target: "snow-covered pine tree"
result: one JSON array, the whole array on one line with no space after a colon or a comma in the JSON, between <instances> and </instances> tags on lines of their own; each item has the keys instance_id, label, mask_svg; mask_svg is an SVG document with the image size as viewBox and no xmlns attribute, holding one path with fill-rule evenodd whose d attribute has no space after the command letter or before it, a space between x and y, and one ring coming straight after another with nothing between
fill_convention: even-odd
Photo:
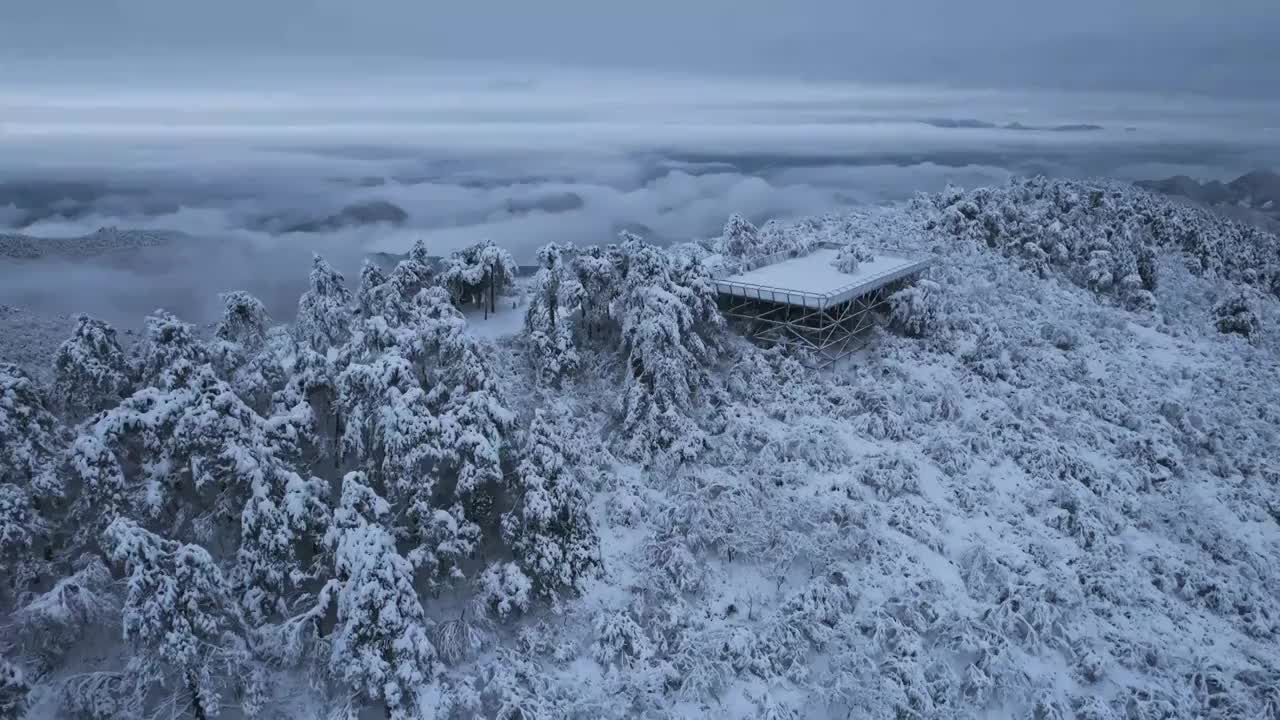
<instances>
[{"instance_id":1,"label":"snow-covered pine tree","mask_svg":"<svg viewBox=\"0 0 1280 720\"><path fill-rule=\"evenodd\" d=\"M319 255L315 255L309 279L309 289L300 297L297 317L294 324L294 334L298 342L322 354L345 343L350 335L352 308L352 296L345 284L345 278Z\"/></svg>"},{"instance_id":2,"label":"snow-covered pine tree","mask_svg":"<svg viewBox=\"0 0 1280 720\"><path fill-rule=\"evenodd\" d=\"M677 459L692 457L705 444L705 436L688 415L696 406L696 399L705 395L712 386L709 368L711 361L708 342L700 327L705 321L710 327L719 323L704 311L714 307L714 296L707 295L709 285L681 286L674 277L673 260L661 250L633 237L623 246L628 258L628 267L614 311L622 323L621 351L626 358L620 434L622 453L634 459L651 460L659 452ZM691 277L701 276L694 268Z\"/></svg>"},{"instance_id":3,"label":"snow-covered pine tree","mask_svg":"<svg viewBox=\"0 0 1280 720\"><path fill-rule=\"evenodd\" d=\"M450 433L454 440L445 464L455 478L455 495L464 502L484 505L492 501L492 494L500 488L502 479L502 456L507 437L514 425L514 416L506 406L497 382L476 339L464 333L457 333L442 349L440 360L442 367L441 381L447 389L448 396L444 408L444 422L451 426ZM488 524L479 517L474 517L482 526ZM486 516L491 507L480 508Z\"/></svg>"},{"instance_id":4,"label":"snow-covered pine tree","mask_svg":"<svg viewBox=\"0 0 1280 720\"><path fill-rule=\"evenodd\" d=\"M244 291L234 291L219 295L224 304L223 319L215 326L215 338L210 344L210 353L218 375L229 382L241 398L258 412L268 412L273 392L285 387L287 376L281 362L281 355L288 351L284 328L275 329L265 307L259 299Z\"/></svg>"},{"instance_id":5,"label":"snow-covered pine tree","mask_svg":"<svg viewBox=\"0 0 1280 720\"><path fill-rule=\"evenodd\" d=\"M417 240L407 255L387 274L367 260L362 270L360 288L356 298L362 316L366 321L381 316L390 329L412 324L415 314L414 305L417 295L434 284L434 272L424 240Z\"/></svg>"},{"instance_id":6,"label":"snow-covered pine tree","mask_svg":"<svg viewBox=\"0 0 1280 720\"><path fill-rule=\"evenodd\" d=\"M436 653L428 634L428 623L413 582L413 566L397 551L395 539L384 523L390 511L388 503L370 488L363 473L353 472L344 477L341 503L325 541L334 560L334 576L321 593L321 603L334 603L338 622L331 640L330 670L367 698L383 701L391 718L418 718L418 697L426 691L438 672Z\"/></svg>"},{"instance_id":7,"label":"snow-covered pine tree","mask_svg":"<svg viewBox=\"0 0 1280 720\"><path fill-rule=\"evenodd\" d=\"M281 611L281 604L309 575L304 553L322 536L327 522L326 486L321 479L300 477L280 457L290 450L279 435L206 366L201 367L186 386L165 390L150 388L139 391L99 419L90 430L113 453L126 475L125 487L137 488L127 503L173 536L211 544L225 542L224 523L238 523L240 529L235 578L241 600L256 621ZM107 464L101 469L109 476L115 471Z\"/></svg>"},{"instance_id":8,"label":"snow-covered pine tree","mask_svg":"<svg viewBox=\"0 0 1280 720\"><path fill-rule=\"evenodd\" d=\"M122 620L124 638L135 650L127 671L142 692L155 686L180 688L182 699L175 707L188 707L198 720L219 715L223 690L237 682L236 669L247 661L242 624L224 576L208 552L198 545L184 544L155 535L126 518L118 518L106 529L104 540L113 562L123 567L127 589Z\"/></svg>"},{"instance_id":9,"label":"snow-covered pine tree","mask_svg":"<svg viewBox=\"0 0 1280 720\"><path fill-rule=\"evenodd\" d=\"M729 217L724 227L720 241L720 252L724 255L735 260L746 262L768 252L762 247L759 230L740 214L735 213Z\"/></svg>"},{"instance_id":10,"label":"snow-covered pine tree","mask_svg":"<svg viewBox=\"0 0 1280 720\"><path fill-rule=\"evenodd\" d=\"M116 332L108 323L82 314L76 316L76 326L72 336L59 347L54 358L54 380L51 394L53 406L63 413L69 422L76 423L98 412L114 406L131 391L131 369L126 355L118 343Z\"/></svg>"},{"instance_id":11,"label":"snow-covered pine tree","mask_svg":"<svg viewBox=\"0 0 1280 720\"><path fill-rule=\"evenodd\" d=\"M610 307L621 290L621 281L625 260L621 248L615 244L606 247L592 246L580 249L573 255L571 264L580 294L577 303L581 310L581 320L578 324L579 330L589 342L602 335L610 334L613 324Z\"/></svg>"},{"instance_id":12,"label":"snow-covered pine tree","mask_svg":"<svg viewBox=\"0 0 1280 720\"><path fill-rule=\"evenodd\" d=\"M538 257L541 268L535 278L525 320L525 327L531 360L541 382L551 386L557 386L561 379L577 370L579 360L574 341L574 326L577 312L576 303L582 294L576 280L569 273L560 247L553 243L539 248Z\"/></svg>"},{"instance_id":13,"label":"snow-covered pine tree","mask_svg":"<svg viewBox=\"0 0 1280 720\"><path fill-rule=\"evenodd\" d=\"M524 437L521 458L512 482L516 505L503 518L503 533L523 571L531 578L536 592L548 596L561 590L576 591L581 589L583 581L601 568L599 540L587 511L589 497L584 485L582 452L566 442L573 436L561 426L567 417L562 410L558 416L538 409Z\"/></svg>"},{"instance_id":14,"label":"snow-covered pine tree","mask_svg":"<svg viewBox=\"0 0 1280 720\"><path fill-rule=\"evenodd\" d=\"M383 313L382 306L382 288L388 280L388 275L375 263L366 258L361 269L359 286L355 296L356 307L361 317L366 318Z\"/></svg>"},{"instance_id":15,"label":"snow-covered pine tree","mask_svg":"<svg viewBox=\"0 0 1280 720\"><path fill-rule=\"evenodd\" d=\"M441 275L441 280L453 295L457 302L479 301L485 310L485 317L496 308L496 295L513 282L516 266L509 252L489 240L485 240L456 252L450 256Z\"/></svg>"},{"instance_id":16,"label":"snow-covered pine tree","mask_svg":"<svg viewBox=\"0 0 1280 720\"><path fill-rule=\"evenodd\" d=\"M157 310L146 318L144 339L140 346L138 363L141 379L139 387L151 386L168 389L185 384L196 372L198 368L210 361L208 350L196 335L193 327L165 310Z\"/></svg>"},{"instance_id":17,"label":"snow-covered pine tree","mask_svg":"<svg viewBox=\"0 0 1280 720\"><path fill-rule=\"evenodd\" d=\"M486 271L487 277L488 300L487 313L496 312L496 297L498 293L506 290L514 282L516 266L514 260L508 251L490 241L485 241L479 252L480 262Z\"/></svg>"},{"instance_id":18,"label":"snow-covered pine tree","mask_svg":"<svg viewBox=\"0 0 1280 720\"><path fill-rule=\"evenodd\" d=\"M63 483L57 472L59 456L65 444L66 431L57 418L48 410L35 382L18 366L0 362L0 482L12 483L35 499L53 499L63 495Z\"/></svg>"}]
</instances>

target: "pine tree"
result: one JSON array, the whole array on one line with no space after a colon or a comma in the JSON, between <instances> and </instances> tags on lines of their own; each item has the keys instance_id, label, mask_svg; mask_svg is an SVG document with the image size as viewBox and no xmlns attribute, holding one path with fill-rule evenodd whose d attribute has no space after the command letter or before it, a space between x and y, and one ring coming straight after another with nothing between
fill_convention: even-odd
<instances>
[{"instance_id":1,"label":"pine tree","mask_svg":"<svg viewBox=\"0 0 1280 720\"><path fill-rule=\"evenodd\" d=\"M369 487L363 474L355 471L344 478L341 504L325 542L333 556L335 576L321 594L321 603L334 603L338 620L331 642L330 669L364 696L383 701L391 718L417 718L417 699L437 674L436 652L429 639L427 620L413 584L413 566L397 552L395 539L383 523L390 512L389 504Z\"/></svg>"},{"instance_id":2,"label":"pine tree","mask_svg":"<svg viewBox=\"0 0 1280 720\"><path fill-rule=\"evenodd\" d=\"M129 673L140 686L168 685L175 680L184 691L194 716L201 719L218 715L222 691L234 678L222 674L224 668L245 662L242 628L224 576L208 552L199 546L182 544L156 535L121 517L106 528L104 541L114 562L124 567L127 588L123 614L123 636L136 652L129 664Z\"/></svg>"},{"instance_id":3,"label":"pine tree","mask_svg":"<svg viewBox=\"0 0 1280 720\"><path fill-rule=\"evenodd\" d=\"M587 511L589 500L581 470L584 461L577 449L564 443L567 435L561 425L563 418L554 418L539 409L525 435L521 459L513 481L517 505L503 517L503 533L521 567L532 580L536 591L547 596L562 590L581 591L583 581L601 568L599 540Z\"/></svg>"},{"instance_id":4,"label":"pine tree","mask_svg":"<svg viewBox=\"0 0 1280 720\"><path fill-rule=\"evenodd\" d=\"M576 251L572 259L572 269L577 282L578 298L577 303L581 310L581 319L578 332L584 332L588 341L607 333L614 321L610 311L613 302L621 290L621 280L625 263L625 255L619 246L611 245L607 247L593 246Z\"/></svg>"},{"instance_id":5,"label":"pine tree","mask_svg":"<svg viewBox=\"0 0 1280 720\"><path fill-rule=\"evenodd\" d=\"M350 335L352 295L345 285L345 278L319 255L315 255L309 279L310 287L300 298L298 312L294 327L295 338L302 344L321 354L346 342Z\"/></svg>"},{"instance_id":6,"label":"pine tree","mask_svg":"<svg viewBox=\"0 0 1280 720\"><path fill-rule=\"evenodd\" d=\"M246 608L257 620L281 611L281 604L308 575L303 552L323 534L326 521L325 484L317 478L305 479L288 467L281 456L291 451L268 425L205 365L186 386L164 391L151 388L140 391L106 414L91 429L100 441L114 452L129 479L125 483L128 488L141 488L126 503L168 528L168 534L211 542L219 538L223 523L239 523L241 537L237 553L236 584ZM109 477L115 470L108 465L103 468Z\"/></svg>"},{"instance_id":7,"label":"pine tree","mask_svg":"<svg viewBox=\"0 0 1280 720\"><path fill-rule=\"evenodd\" d=\"M131 391L130 369L127 357L117 341L116 331L106 322L83 315L76 315L76 327L72 336L60 346L54 358L54 381L52 391L53 404L73 423L113 406Z\"/></svg>"},{"instance_id":8,"label":"pine tree","mask_svg":"<svg viewBox=\"0 0 1280 720\"><path fill-rule=\"evenodd\" d=\"M525 320L525 328L528 339L530 357L541 381L550 386L557 386L561 379L577 370L579 360L574 341L575 303L582 294L576 280L568 274L560 246L549 244L538 250L538 259L542 266L534 280L532 293Z\"/></svg>"},{"instance_id":9,"label":"pine tree","mask_svg":"<svg viewBox=\"0 0 1280 720\"><path fill-rule=\"evenodd\" d=\"M720 252L726 256L741 261L750 261L765 253L761 242L759 230L741 215L735 213L729 217L723 229L720 244Z\"/></svg>"},{"instance_id":10,"label":"pine tree","mask_svg":"<svg viewBox=\"0 0 1280 720\"><path fill-rule=\"evenodd\" d=\"M382 303L382 289L388 280L388 275L375 263L366 258L361 269L359 287L356 294L356 306L362 318L383 314Z\"/></svg>"},{"instance_id":11,"label":"pine tree","mask_svg":"<svg viewBox=\"0 0 1280 720\"><path fill-rule=\"evenodd\" d=\"M245 291L235 291L220 295L224 303L223 317L215 328L215 337L210 346L212 360L218 375L229 382L241 398L258 412L268 412L273 393L282 388L289 379L279 357L288 350L282 328L273 331L271 319L261 301Z\"/></svg>"},{"instance_id":12,"label":"pine tree","mask_svg":"<svg viewBox=\"0 0 1280 720\"><path fill-rule=\"evenodd\" d=\"M14 484L35 499L54 499L63 495L63 482L57 473L58 459L65 444L65 430L54 415L48 410L35 383L23 370L15 365L0 363L0 481Z\"/></svg>"},{"instance_id":13,"label":"pine tree","mask_svg":"<svg viewBox=\"0 0 1280 720\"><path fill-rule=\"evenodd\" d=\"M197 338L193 326L182 321L167 311L159 310L146 318L146 329L138 363L141 375L141 386L151 386L168 389L183 385L195 374L198 368L210 362L208 350Z\"/></svg>"},{"instance_id":14,"label":"pine tree","mask_svg":"<svg viewBox=\"0 0 1280 720\"><path fill-rule=\"evenodd\" d=\"M625 247L629 263L621 295L614 303L622 324L622 351L626 358L625 393L622 405L622 453L635 459L651 459L654 452L668 453L675 458L688 458L701 448L706 438L687 415L695 409L695 400L711 388L709 333L722 323L714 311L714 296L709 293L709 284L681 285L674 279L671 259L659 249L634 238ZM705 270L689 268L690 279L703 278Z\"/></svg>"}]
</instances>

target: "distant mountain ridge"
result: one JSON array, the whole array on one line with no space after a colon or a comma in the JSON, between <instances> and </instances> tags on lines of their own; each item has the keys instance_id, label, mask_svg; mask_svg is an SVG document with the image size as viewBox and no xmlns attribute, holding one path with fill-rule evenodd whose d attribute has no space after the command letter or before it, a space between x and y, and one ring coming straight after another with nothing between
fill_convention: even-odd
<instances>
[{"instance_id":1,"label":"distant mountain ridge","mask_svg":"<svg viewBox=\"0 0 1280 720\"><path fill-rule=\"evenodd\" d=\"M1206 182L1200 182L1188 176L1180 175L1160 180L1140 181L1135 183L1138 187L1167 195L1183 197L1215 207L1229 206L1248 209L1266 214L1275 219L1280 219L1280 173L1266 169L1260 169L1245 174L1227 183L1215 180Z\"/></svg>"}]
</instances>

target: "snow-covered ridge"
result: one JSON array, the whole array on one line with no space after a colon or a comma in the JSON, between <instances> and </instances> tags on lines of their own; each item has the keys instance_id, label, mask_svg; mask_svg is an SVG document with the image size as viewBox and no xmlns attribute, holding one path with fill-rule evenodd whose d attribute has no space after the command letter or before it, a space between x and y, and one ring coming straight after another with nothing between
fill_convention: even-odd
<instances>
[{"instance_id":1,"label":"snow-covered ridge","mask_svg":"<svg viewBox=\"0 0 1280 720\"><path fill-rule=\"evenodd\" d=\"M9 581L0 591L0 709L26 701L35 717L108 717L134 711L318 718L369 707L399 717L1273 718L1280 712L1280 372L1274 237L1114 184L1032 180L998 188L925 196L908 205L757 228L734 218L721 238L664 251L632 237L602 248L543 248L518 337L477 341L455 306L508 276L495 249L457 256L454 291L438 283L424 246L387 270L368 265L355 287L318 259L295 327L272 326L260 302L241 292L226 296L226 315L207 341L174 316L154 315L137 347L127 352L104 323L81 319L42 386L0 365L0 565ZM758 254L834 240L935 257L933 280L895 294L885 328L848 371L818 374L724 332L707 263L740 263Z\"/></svg>"},{"instance_id":2,"label":"snow-covered ridge","mask_svg":"<svg viewBox=\"0 0 1280 720\"><path fill-rule=\"evenodd\" d=\"M181 233L168 231L130 230L113 228L102 228L95 232L84 236L69 238L37 237L27 235L0 233L0 258L20 260L31 260L51 256L69 259L81 259L97 257L108 253L164 246L181 241L187 237Z\"/></svg>"}]
</instances>

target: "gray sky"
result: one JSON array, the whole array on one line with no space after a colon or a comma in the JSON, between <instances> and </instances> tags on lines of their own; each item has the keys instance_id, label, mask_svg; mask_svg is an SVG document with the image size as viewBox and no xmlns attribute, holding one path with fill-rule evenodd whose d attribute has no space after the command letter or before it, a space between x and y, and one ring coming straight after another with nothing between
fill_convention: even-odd
<instances>
[{"instance_id":1,"label":"gray sky","mask_svg":"<svg viewBox=\"0 0 1280 720\"><path fill-rule=\"evenodd\" d=\"M0 3L0 57L12 75L18 67L32 82L99 82L108 79L174 84L190 78L229 76L266 61L291 61L295 72L317 57L355 72L364 62L390 58L516 64L529 61L577 65L875 82L921 82L969 87L1021 87L1179 91L1274 97L1280 83L1280 3L1275 0L770 0L645 0L639 3L598 0L363 0L6 0Z\"/></svg>"}]
</instances>

